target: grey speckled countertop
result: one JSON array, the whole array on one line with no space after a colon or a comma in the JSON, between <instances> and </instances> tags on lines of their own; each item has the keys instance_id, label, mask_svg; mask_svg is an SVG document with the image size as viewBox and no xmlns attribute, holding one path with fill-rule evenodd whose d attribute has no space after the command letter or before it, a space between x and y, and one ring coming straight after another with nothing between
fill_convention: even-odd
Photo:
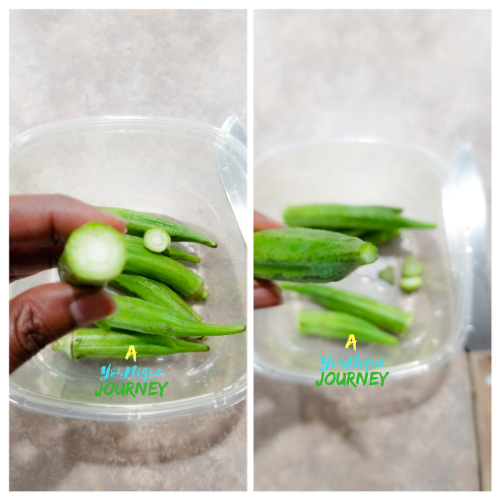
<instances>
[{"instance_id":1,"label":"grey speckled countertop","mask_svg":"<svg viewBox=\"0 0 500 500\"><path fill-rule=\"evenodd\" d=\"M152 115L179 118L220 126L233 112L246 122L246 11L46 11L10 11L10 134L12 138L24 130L48 122L95 115ZM246 401L227 409L182 419L120 423L109 423L51 417L10 407L10 490L246 490Z\"/></svg>"},{"instance_id":2,"label":"grey speckled countertop","mask_svg":"<svg viewBox=\"0 0 500 500\"><path fill-rule=\"evenodd\" d=\"M466 142L472 143L490 201L491 141L491 17L489 11L256 11L255 16L255 158L274 148L309 140L325 141L346 137L371 137L414 144L429 149L446 161ZM283 383L257 376L255 380L255 490L477 490L479 486L469 373L465 351L459 351L447 367L431 375L400 384L380 400L365 401L354 391L312 391L309 387Z\"/></svg>"}]
</instances>

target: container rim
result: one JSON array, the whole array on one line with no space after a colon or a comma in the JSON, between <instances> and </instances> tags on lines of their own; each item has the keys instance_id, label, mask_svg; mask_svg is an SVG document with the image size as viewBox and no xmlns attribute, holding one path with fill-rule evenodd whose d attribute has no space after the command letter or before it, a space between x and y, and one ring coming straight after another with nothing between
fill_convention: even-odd
<instances>
[{"instance_id":1,"label":"container rim","mask_svg":"<svg viewBox=\"0 0 500 500\"><path fill-rule=\"evenodd\" d=\"M10 141L9 148L11 153L15 151L20 146L36 137L40 137L61 130L110 122L127 124L128 123L133 124L142 123L152 125L166 126L183 130L200 132L213 137L222 139L229 143L242 157L246 158L247 147L233 135L217 127L203 123L182 119L158 116L140 115L103 115L101 116L93 116L63 120L44 124L30 128L19 134Z\"/></svg>"},{"instance_id":2,"label":"container rim","mask_svg":"<svg viewBox=\"0 0 500 500\"><path fill-rule=\"evenodd\" d=\"M466 254L466 265L463 270L464 274L464 286L461 294L454 293L458 311L455 315L451 331L459 331L453 341L440 347L432 354L420 360L402 364L391 368L391 378L399 380L422 375L445 364L465 341L468 330L468 321L470 317L470 307L472 295L472 261L471 256ZM259 169L262 162L280 153L309 147L328 146L347 144L371 144L381 146L388 146L417 153L433 162L438 167L441 178L446 180L451 191L446 196L458 197L456 182L449 166L438 156L426 148L402 141L392 141L372 136L366 136L356 137L346 136L330 140L306 140L277 146L258 156L254 162L254 170ZM306 374L298 373L293 370L273 366L265 361L261 356L254 352L254 371L263 376L289 382L304 384L314 382L315 378ZM445 229L447 236L448 252L450 256L449 242L450 238L449 234L450 229L445 218ZM460 229L462 233L464 228L460 225Z\"/></svg>"},{"instance_id":3,"label":"container rim","mask_svg":"<svg viewBox=\"0 0 500 500\"><path fill-rule=\"evenodd\" d=\"M245 373L229 385L217 391L198 397L183 399L173 402L137 406L115 405L104 409L101 405L95 405L57 398L28 391L9 380L9 400L12 405L26 410L63 417L104 421L122 421L164 419L204 413L234 405L246 398L247 386L247 374ZM9 144L9 151L11 155L19 148L30 141L61 130L82 128L98 124L117 123L134 125L138 124L162 126L182 130L202 133L214 139L221 139L246 161L247 147L234 136L216 127L204 123L181 119L157 116L131 115L102 115L64 120L43 124L26 130L12 139Z\"/></svg>"}]
</instances>

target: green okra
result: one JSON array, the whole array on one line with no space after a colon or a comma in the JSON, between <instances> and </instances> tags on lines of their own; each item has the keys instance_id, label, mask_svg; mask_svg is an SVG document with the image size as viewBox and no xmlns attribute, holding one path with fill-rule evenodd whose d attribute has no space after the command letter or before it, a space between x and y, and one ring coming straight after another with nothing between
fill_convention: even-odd
<instances>
[{"instance_id":1,"label":"green okra","mask_svg":"<svg viewBox=\"0 0 500 500\"><path fill-rule=\"evenodd\" d=\"M100 209L116 215L126 221L127 234L142 237L147 230L156 228L160 228L166 230L173 241L187 241L196 242L211 247L217 247L216 243L205 236L182 225L162 218L131 210L121 208L105 207L99 207Z\"/></svg>"},{"instance_id":2,"label":"green okra","mask_svg":"<svg viewBox=\"0 0 500 500\"><path fill-rule=\"evenodd\" d=\"M64 352L70 359L91 358L125 358L130 346L133 345L138 357L149 357L191 352L205 352L209 350L208 345L186 341L163 335L148 335L111 331L104 331L98 328L80 328L53 343L51 348L55 351Z\"/></svg>"},{"instance_id":3,"label":"green okra","mask_svg":"<svg viewBox=\"0 0 500 500\"><path fill-rule=\"evenodd\" d=\"M170 246L160 254L164 255L174 260L182 260L197 263L201 260L196 256ZM140 237L130 235L126 234L125 237L128 246L133 244L145 247L144 243L144 239Z\"/></svg>"},{"instance_id":4,"label":"green okra","mask_svg":"<svg viewBox=\"0 0 500 500\"><path fill-rule=\"evenodd\" d=\"M370 322L378 327L398 333L406 333L413 320L413 313L404 311L391 305L353 292L325 286L312 285L282 285L281 287L286 290L293 290L308 296L318 303L329 309L348 314Z\"/></svg>"},{"instance_id":5,"label":"green okra","mask_svg":"<svg viewBox=\"0 0 500 500\"><path fill-rule=\"evenodd\" d=\"M339 228L341 229L337 229L334 231L348 236L361 237L366 231L365 229L361 229L343 228Z\"/></svg>"},{"instance_id":6,"label":"green okra","mask_svg":"<svg viewBox=\"0 0 500 500\"><path fill-rule=\"evenodd\" d=\"M363 229L372 231L402 228L425 229L435 228L437 225L407 219L400 216L401 209L386 207L363 206L328 204L311 204L307 205L289 206L284 210L284 223L291 227L306 227L316 229L334 230L341 229Z\"/></svg>"},{"instance_id":7,"label":"green okra","mask_svg":"<svg viewBox=\"0 0 500 500\"><path fill-rule=\"evenodd\" d=\"M400 279L400 286L403 291L407 293L411 293L417 290L421 287L422 283L423 282L421 277L419 276L414 276L412 277L404 277Z\"/></svg>"},{"instance_id":8,"label":"green okra","mask_svg":"<svg viewBox=\"0 0 500 500\"><path fill-rule=\"evenodd\" d=\"M378 274L379 278L391 284L394 284L394 269L390 266L378 272Z\"/></svg>"},{"instance_id":9,"label":"green okra","mask_svg":"<svg viewBox=\"0 0 500 500\"><path fill-rule=\"evenodd\" d=\"M192 308L187 303L165 284L147 277L134 274L122 274L108 283L108 285L142 299L164 307L168 309L172 309L178 312L184 316L195 321L201 321L202 317Z\"/></svg>"},{"instance_id":10,"label":"green okra","mask_svg":"<svg viewBox=\"0 0 500 500\"><path fill-rule=\"evenodd\" d=\"M254 274L256 278L301 282L310 282L323 283L340 280L344 278L360 266L374 262L378 256L376 247L357 238L329 231L325 231L303 228L286 228L266 230L254 233Z\"/></svg>"},{"instance_id":11,"label":"green okra","mask_svg":"<svg viewBox=\"0 0 500 500\"><path fill-rule=\"evenodd\" d=\"M371 231L363 233L360 237L363 241L366 241L371 243L378 247L391 240L395 238L401 234L399 229L389 229L387 230L383 230Z\"/></svg>"},{"instance_id":12,"label":"green okra","mask_svg":"<svg viewBox=\"0 0 500 500\"><path fill-rule=\"evenodd\" d=\"M301 334L319 336L330 339L347 340L350 335L355 335L356 341L371 342L392 345L398 345L398 339L394 336L380 329L371 323L362 319L355 317L345 313L329 311L320 311L300 310L298 316L298 329Z\"/></svg>"},{"instance_id":13,"label":"green okra","mask_svg":"<svg viewBox=\"0 0 500 500\"><path fill-rule=\"evenodd\" d=\"M127 249L124 235L108 225L97 222L91 222L82 226L71 233L66 243L58 264L58 272L61 281L79 286L91 286L100 287L105 286L107 282L120 274L124 267L127 257Z\"/></svg>"},{"instance_id":14,"label":"green okra","mask_svg":"<svg viewBox=\"0 0 500 500\"><path fill-rule=\"evenodd\" d=\"M172 259L163 255L151 252L142 245L142 238L138 241L127 235L126 239L128 256L125 264L124 271L145 276L164 283L185 298L193 297L203 300L208 296L208 292L204 289L203 280L200 276L187 267Z\"/></svg>"},{"instance_id":15,"label":"green okra","mask_svg":"<svg viewBox=\"0 0 500 500\"><path fill-rule=\"evenodd\" d=\"M402 276L405 278L409 278L421 275L423 270L423 265L421 261L412 256L407 256L404 261L402 268Z\"/></svg>"},{"instance_id":16,"label":"green okra","mask_svg":"<svg viewBox=\"0 0 500 500\"><path fill-rule=\"evenodd\" d=\"M170 246L171 240L170 236L166 230L159 228L150 229L145 232L143 237L143 241L145 248L155 253L162 253Z\"/></svg>"},{"instance_id":17,"label":"green okra","mask_svg":"<svg viewBox=\"0 0 500 500\"><path fill-rule=\"evenodd\" d=\"M195 255L188 253L171 246L161 253L174 260L180 260L187 261L195 263L199 263L201 259Z\"/></svg>"},{"instance_id":18,"label":"green okra","mask_svg":"<svg viewBox=\"0 0 500 500\"><path fill-rule=\"evenodd\" d=\"M184 337L213 336L228 335L242 332L246 329L245 325L221 325L207 324L188 319L177 312L134 297L115 296L118 308L116 313L96 323L100 328L107 331L113 329L139 332L150 334Z\"/></svg>"}]
</instances>

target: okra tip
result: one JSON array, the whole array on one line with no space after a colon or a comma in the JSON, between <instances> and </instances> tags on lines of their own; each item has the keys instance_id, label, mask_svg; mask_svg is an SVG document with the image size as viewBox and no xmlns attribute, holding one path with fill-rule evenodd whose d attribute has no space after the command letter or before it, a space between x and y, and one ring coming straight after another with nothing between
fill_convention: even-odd
<instances>
[{"instance_id":1,"label":"okra tip","mask_svg":"<svg viewBox=\"0 0 500 500\"><path fill-rule=\"evenodd\" d=\"M376 247L376 246L371 243L366 243L360 247L359 253L361 260L365 263L363 264L368 264L372 263L376 261L378 257L378 251Z\"/></svg>"}]
</instances>

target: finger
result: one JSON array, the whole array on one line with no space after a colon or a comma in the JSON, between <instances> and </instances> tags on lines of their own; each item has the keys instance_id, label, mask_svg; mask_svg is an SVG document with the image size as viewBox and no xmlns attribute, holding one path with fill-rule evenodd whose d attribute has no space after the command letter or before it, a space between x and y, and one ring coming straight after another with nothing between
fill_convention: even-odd
<instances>
[{"instance_id":1,"label":"finger","mask_svg":"<svg viewBox=\"0 0 500 500\"><path fill-rule=\"evenodd\" d=\"M56 340L77 327L89 324L112 314L116 311L116 303L111 294L103 290L77 288L61 283L54 283L33 288L21 294L10 301L10 332L9 347L10 373L48 344Z\"/></svg>"},{"instance_id":2,"label":"finger","mask_svg":"<svg viewBox=\"0 0 500 500\"><path fill-rule=\"evenodd\" d=\"M62 195L18 195L10 197L10 245L48 245L64 243L72 231L89 222L99 222L110 225L119 231L124 232L126 223L122 219L73 198Z\"/></svg>"},{"instance_id":3,"label":"finger","mask_svg":"<svg viewBox=\"0 0 500 500\"><path fill-rule=\"evenodd\" d=\"M272 281L264 280L260 280L254 279L254 309L257 309L271 307L279 305L283 302L282 292L278 285Z\"/></svg>"},{"instance_id":4,"label":"finger","mask_svg":"<svg viewBox=\"0 0 500 500\"><path fill-rule=\"evenodd\" d=\"M24 246L10 247L9 254L9 278L10 282L33 275L44 270L56 267L59 259L63 251L64 247L59 245L48 247L30 247Z\"/></svg>"},{"instance_id":5,"label":"finger","mask_svg":"<svg viewBox=\"0 0 500 500\"><path fill-rule=\"evenodd\" d=\"M258 231L262 230L269 229L285 228L286 226L280 222L272 219L254 210L254 231Z\"/></svg>"}]
</instances>

